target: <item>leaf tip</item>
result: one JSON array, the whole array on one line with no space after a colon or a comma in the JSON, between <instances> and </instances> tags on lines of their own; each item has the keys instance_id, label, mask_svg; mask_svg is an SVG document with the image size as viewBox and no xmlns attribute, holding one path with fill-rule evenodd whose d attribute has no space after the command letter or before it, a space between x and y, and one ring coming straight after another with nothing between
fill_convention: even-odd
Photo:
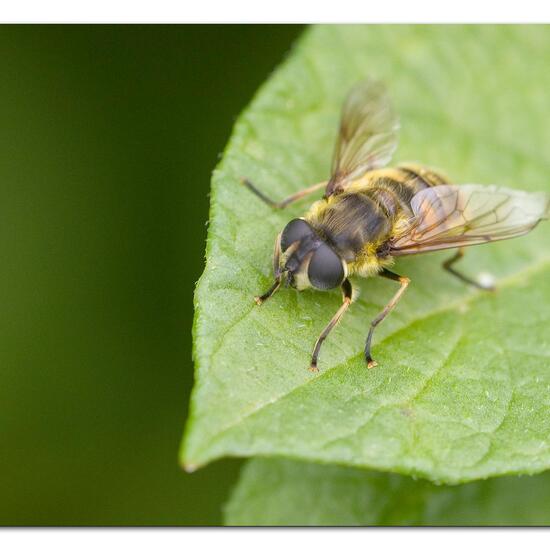
<instances>
[{"instance_id":1,"label":"leaf tip","mask_svg":"<svg viewBox=\"0 0 550 550\"><path fill-rule=\"evenodd\" d=\"M200 465L195 463L187 462L182 462L181 465L182 469L187 473L192 473L196 471L196 470L200 468Z\"/></svg>"},{"instance_id":2,"label":"leaf tip","mask_svg":"<svg viewBox=\"0 0 550 550\"><path fill-rule=\"evenodd\" d=\"M200 468L205 465L199 461L191 459L185 445L183 445L180 451L179 460L179 465L181 469L187 473L192 473Z\"/></svg>"}]
</instances>

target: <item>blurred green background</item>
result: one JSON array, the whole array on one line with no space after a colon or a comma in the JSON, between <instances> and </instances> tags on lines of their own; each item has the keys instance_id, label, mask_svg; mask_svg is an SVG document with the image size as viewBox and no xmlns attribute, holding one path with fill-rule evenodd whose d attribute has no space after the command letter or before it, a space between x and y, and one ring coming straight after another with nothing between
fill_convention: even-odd
<instances>
[{"instance_id":1,"label":"blurred green background","mask_svg":"<svg viewBox=\"0 0 550 550\"><path fill-rule=\"evenodd\" d=\"M220 507L238 474L239 461L222 461L189 476L177 465L177 452L186 416L193 371L191 356L192 293L203 266L210 175L228 138L233 121L303 29L297 26L4 26L0 28L0 258L0 355L0 525L218 524L221 520Z\"/></svg>"}]
</instances>

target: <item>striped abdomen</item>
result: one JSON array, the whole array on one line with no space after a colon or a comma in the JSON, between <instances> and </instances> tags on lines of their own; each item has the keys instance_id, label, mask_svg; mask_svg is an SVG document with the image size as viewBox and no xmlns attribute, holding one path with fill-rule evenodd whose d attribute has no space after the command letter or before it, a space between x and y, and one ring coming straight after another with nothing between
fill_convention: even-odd
<instances>
[{"instance_id":1,"label":"striped abdomen","mask_svg":"<svg viewBox=\"0 0 550 550\"><path fill-rule=\"evenodd\" d=\"M443 177L430 169L415 165L402 165L397 168L373 171L365 188L361 193L372 199L390 219L402 213L408 215L412 214L410 204L412 199L416 193L428 187L449 183Z\"/></svg>"},{"instance_id":2,"label":"striped abdomen","mask_svg":"<svg viewBox=\"0 0 550 550\"><path fill-rule=\"evenodd\" d=\"M406 165L396 168L376 170L368 173L361 179L353 183L341 194L330 197L326 206L313 212L310 221L327 242L332 245L346 262L353 262L360 254L364 254L365 248L368 244L375 249L389 239L396 221L404 216L408 217L412 214L410 205L412 198L416 193L428 187L448 183L440 175L428 169L412 165Z\"/></svg>"}]
</instances>

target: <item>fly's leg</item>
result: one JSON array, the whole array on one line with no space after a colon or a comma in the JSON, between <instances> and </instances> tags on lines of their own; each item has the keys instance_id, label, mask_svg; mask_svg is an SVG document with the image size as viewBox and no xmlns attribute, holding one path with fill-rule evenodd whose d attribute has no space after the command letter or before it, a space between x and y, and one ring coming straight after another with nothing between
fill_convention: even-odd
<instances>
[{"instance_id":1,"label":"fly's leg","mask_svg":"<svg viewBox=\"0 0 550 550\"><path fill-rule=\"evenodd\" d=\"M281 284L281 278L282 277L278 276L273 284L265 293L259 296L255 296L254 299L257 305L260 305L272 296L279 288Z\"/></svg>"},{"instance_id":2,"label":"fly's leg","mask_svg":"<svg viewBox=\"0 0 550 550\"><path fill-rule=\"evenodd\" d=\"M318 371L317 363L320 350L322 344L331 331L336 325L348 308L352 300L352 286L348 279L345 279L341 286L343 300L342 304L320 335L315 344L309 369L310 371L314 372Z\"/></svg>"},{"instance_id":3,"label":"fly's leg","mask_svg":"<svg viewBox=\"0 0 550 550\"><path fill-rule=\"evenodd\" d=\"M452 265L464 257L464 248L458 248L454 256L442 263L444 269L464 282L477 288L482 290L495 291L495 286L491 284L482 284L468 277L456 270Z\"/></svg>"},{"instance_id":4,"label":"fly's leg","mask_svg":"<svg viewBox=\"0 0 550 550\"><path fill-rule=\"evenodd\" d=\"M372 320L366 341L365 348L365 357L367 362L367 366L369 369L377 366L377 362L371 357L371 343L374 331L377 325L381 323L385 318L393 309L396 305L405 291L410 282L410 278L398 275L384 268L379 274L382 277L387 278L400 283L400 288L380 313Z\"/></svg>"},{"instance_id":5,"label":"fly's leg","mask_svg":"<svg viewBox=\"0 0 550 550\"><path fill-rule=\"evenodd\" d=\"M312 193L325 187L328 182L322 182L297 192L280 201L275 201L268 197L251 182L248 179L244 178L240 181L251 191L264 202L275 209L283 209L290 204Z\"/></svg>"}]
</instances>

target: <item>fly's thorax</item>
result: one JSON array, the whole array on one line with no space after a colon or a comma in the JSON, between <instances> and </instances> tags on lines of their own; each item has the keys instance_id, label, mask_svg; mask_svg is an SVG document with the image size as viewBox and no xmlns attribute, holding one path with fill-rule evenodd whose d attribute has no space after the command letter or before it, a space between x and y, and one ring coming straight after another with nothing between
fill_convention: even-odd
<instances>
[{"instance_id":1,"label":"fly's thorax","mask_svg":"<svg viewBox=\"0 0 550 550\"><path fill-rule=\"evenodd\" d=\"M352 263L362 254L367 246L376 247L387 239L392 227L392 221L388 214L365 190L361 192L345 192L314 204L306 216L306 219L326 241L332 246L339 256L347 262Z\"/></svg>"},{"instance_id":2,"label":"fly's thorax","mask_svg":"<svg viewBox=\"0 0 550 550\"><path fill-rule=\"evenodd\" d=\"M298 290L303 290L310 287L320 290L328 290L340 286L346 277L348 272L346 263L334 250L315 230L305 219L299 218L290 221L281 233L280 244L281 255L280 260L280 271L286 274L287 283Z\"/></svg>"}]
</instances>

